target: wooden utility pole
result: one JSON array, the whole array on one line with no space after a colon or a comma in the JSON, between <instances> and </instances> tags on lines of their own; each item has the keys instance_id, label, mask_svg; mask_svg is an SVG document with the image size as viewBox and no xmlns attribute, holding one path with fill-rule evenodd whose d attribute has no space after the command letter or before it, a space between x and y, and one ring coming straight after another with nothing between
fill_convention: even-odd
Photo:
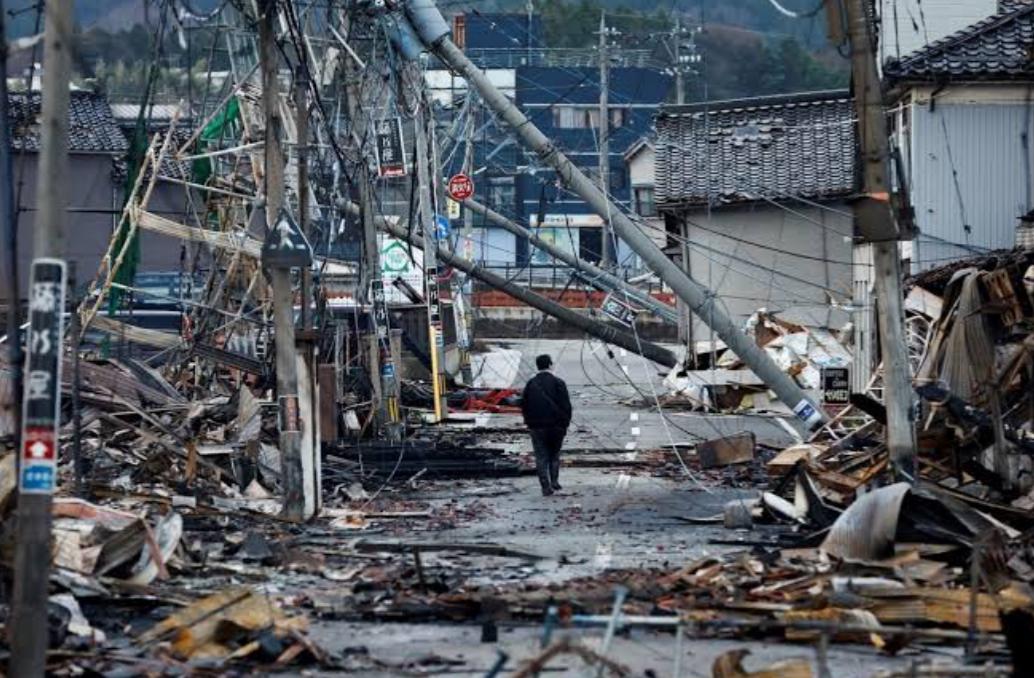
<instances>
[{"instance_id":1,"label":"wooden utility pole","mask_svg":"<svg viewBox=\"0 0 1034 678\"><path fill-rule=\"evenodd\" d=\"M854 211L859 230L872 247L880 339L883 362L884 403L887 413L887 445L896 476L913 483L916 479L915 460L916 443L912 409L913 395L904 328L903 294L901 284L902 273L899 242L902 237L912 238L911 225L907 210L903 210L902 228L896 223L891 201L889 140L881 84L877 67L875 38L863 0L845 0L844 6L852 58L852 76L862 163L862 197L855 202Z\"/></svg>"},{"instance_id":2,"label":"wooden utility pole","mask_svg":"<svg viewBox=\"0 0 1034 678\"><path fill-rule=\"evenodd\" d=\"M599 159L598 165L600 188L606 194L610 195L609 112L609 84L610 76L609 37L605 13L601 11L599 30L599 76L600 82L598 135ZM609 220L606 220L602 229L601 266L605 269L610 268L616 261L614 241Z\"/></svg>"},{"instance_id":3,"label":"wooden utility pole","mask_svg":"<svg viewBox=\"0 0 1034 678\"><path fill-rule=\"evenodd\" d=\"M28 349L18 471L17 533L12 614L8 625L12 654L7 674L12 676L43 677L48 640L47 607L49 577L52 497L56 483L56 461L60 421L61 365L66 278L64 221L66 204L64 200L68 162L68 120L73 16L71 0L47 0L45 6L44 64L41 119L41 140L37 185L37 209L34 227L34 257L30 284Z\"/></svg>"},{"instance_id":4,"label":"wooden utility pole","mask_svg":"<svg viewBox=\"0 0 1034 678\"><path fill-rule=\"evenodd\" d=\"M416 179L418 183L419 214L420 224L424 237L425 298L428 306L428 349L430 353L435 422L443 421L447 414L444 372L444 337L440 301L436 252L437 246L437 222L432 195L430 175L436 172L430 165L426 127L428 120L427 100L421 91L419 108L414 119L416 152Z\"/></svg>"},{"instance_id":5,"label":"wooden utility pole","mask_svg":"<svg viewBox=\"0 0 1034 678\"><path fill-rule=\"evenodd\" d=\"M283 475L284 500L283 514L288 520L301 521L305 516L305 496L301 446L302 438L298 388L294 309L294 293L291 277L291 266L278 261L270 261L264 246L263 262L271 281L273 296L273 315L275 334L279 438ZM284 156L282 146L282 124L280 113L278 52L275 39L276 0L259 0L259 52L265 125L265 206L267 226L267 241L276 236L283 226L280 222L284 203Z\"/></svg>"}]
</instances>

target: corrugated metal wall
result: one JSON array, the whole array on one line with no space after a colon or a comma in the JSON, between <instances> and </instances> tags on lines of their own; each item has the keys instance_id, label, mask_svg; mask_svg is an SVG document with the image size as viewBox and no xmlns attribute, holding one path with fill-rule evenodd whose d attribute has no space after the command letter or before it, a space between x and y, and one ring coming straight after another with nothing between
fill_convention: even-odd
<instances>
[{"instance_id":1,"label":"corrugated metal wall","mask_svg":"<svg viewBox=\"0 0 1034 678\"><path fill-rule=\"evenodd\" d=\"M1017 218L1031 209L1032 151L1023 139L1032 129L1034 107L1022 104L953 104L938 103L932 112L926 104L912 106L911 187L917 222L921 232L914 251L913 269L928 268L973 252L1013 246ZM972 228L967 234L966 223Z\"/></svg>"}]
</instances>

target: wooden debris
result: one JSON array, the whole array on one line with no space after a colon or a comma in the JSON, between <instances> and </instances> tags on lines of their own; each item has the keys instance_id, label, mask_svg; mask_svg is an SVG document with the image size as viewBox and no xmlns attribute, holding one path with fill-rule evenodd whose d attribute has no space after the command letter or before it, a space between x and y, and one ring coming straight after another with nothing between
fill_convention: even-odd
<instances>
[{"instance_id":1,"label":"wooden debris","mask_svg":"<svg viewBox=\"0 0 1034 678\"><path fill-rule=\"evenodd\" d=\"M696 451L702 467L706 469L750 462L754 459L756 443L754 432L744 432L737 434L704 442L697 446Z\"/></svg>"},{"instance_id":2,"label":"wooden debris","mask_svg":"<svg viewBox=\"0 0 1034 678\"><path fill-rule=\"evenodd\" d=\"M735 649L727 652L719 656L714 662L712 668L712 678L812 678L811 665L809 661L801 659L791 659L778 661L758 670L748 670L743 667L743 659L751 654L750 650L744 649Z\"/></svg>"}]
</instances>

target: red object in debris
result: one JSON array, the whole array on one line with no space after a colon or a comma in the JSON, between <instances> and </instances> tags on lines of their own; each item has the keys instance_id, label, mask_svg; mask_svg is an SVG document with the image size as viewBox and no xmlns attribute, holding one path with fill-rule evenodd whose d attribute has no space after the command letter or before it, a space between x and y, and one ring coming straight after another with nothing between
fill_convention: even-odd
<instances>
[{"instance_id":1,"label":"red object in debris","mask_svg":"<svg viewBox=\"0 0 1034 678\"><path fill-rule=\"evenodd\" d=\"M520 394L520 390L510 389L494 389L483 391L477 391L477 397L472 391L462 409L466 411L483 411L493 413L508 413L513 414L520 413L520 408L503 404L507 399Z\"/></svg>"},{"instance_id":2,"label":"red object in debris","mask_svg":"<svg viewBox=\"0 0 1034 678\"><path fill-rule=\"evenodd\" d=\"M453 176L448 183L448 192L450 197L456 201L461 202L472 197L474 193L474 185L470 177L461 173Z\"/></svg>"}]
</instances>

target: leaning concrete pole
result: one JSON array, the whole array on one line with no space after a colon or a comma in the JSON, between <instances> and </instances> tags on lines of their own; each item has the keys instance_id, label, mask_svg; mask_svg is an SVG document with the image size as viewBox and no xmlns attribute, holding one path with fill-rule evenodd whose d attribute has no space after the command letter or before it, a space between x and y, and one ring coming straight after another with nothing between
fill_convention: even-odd
<instances>
[{"instance_id":1,"label":"leaning concrete pole","mask_svg":"<svg viewBox=\"0 0 1034 678\"><path fill-rule=\"evenodd\" d=\"M751 338L741 331L717 305L715 294L692 279L662 252L617 205L611 204L605 194L554 145L465 55L451 40L448 26L433 0L409 0L406 6L406 15L425 46L479 91L484 102L506 121L521 141L538 155L542 162L554 168L568 188L576 193L599 215L610 220L614 230L643 260L726 344L809 427L816 427L826 419L822 411L793 380L776 365Z\"/></svg>"},{"instance_id":2,"label":"leaning concrete pole","mask_svg":"<svg viewBox=\"0 0 1034 678\"><path fill-rule=\"evenodd\" d=\"M634 287L619 277L591 263L561 249L539 237L532 231L511 220L473 199L466 199L462 204L468 208L468 213L479 213L488 221L521 238L525 238L535 247L582 274L583 279L599 289L606 291L617 291L621 295L645 307L658 317L673 324L678 322L678 313L676 309L654 298L648 294Z\"/></svg>"}]
</instances>

